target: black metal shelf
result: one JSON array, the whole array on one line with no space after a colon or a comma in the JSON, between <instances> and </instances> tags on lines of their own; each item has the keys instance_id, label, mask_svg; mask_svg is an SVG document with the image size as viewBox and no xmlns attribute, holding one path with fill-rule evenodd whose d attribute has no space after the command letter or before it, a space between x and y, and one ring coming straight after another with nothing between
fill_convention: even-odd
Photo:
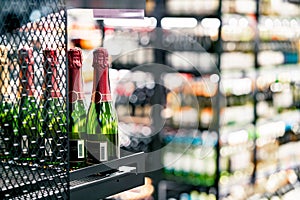
<instances>
[{"instance_id":1,"label":"black metal shelf","mask_svg":"<svg viewBox=\"0 0 300 200\"><path fill-rule=\"evenodd\" d=\"M51 196L51 192L54 193L59 190L61 191L67 191L67 182L60 184L60 186L53 184L53 181L59 183L61 179L65 179L68 175L66 171L60 168L54 169L45 168L33 166L27 166L19 165L12 163L2 163L3 166L0 168L0 172L2 179L0 179L0 199L11 198L21 199L30 196L31 198L38 197L42 197Z\"/></svg>"},{"instance_id":2,"label":"black metal shelf","mask_svg":"<svg viewBox=\"0 0 300 200\"><path fill-rule=\"evenodd\" d=\"M95 165L77 170L70 173L70 196L72 200L81 199L100 199L105 198L118 193L125 191L144 184L144 175L143 175L145 168L145 154L142 152L131 155L123 157L119 159L100 164Z\"/></svg>"}]
</instances>

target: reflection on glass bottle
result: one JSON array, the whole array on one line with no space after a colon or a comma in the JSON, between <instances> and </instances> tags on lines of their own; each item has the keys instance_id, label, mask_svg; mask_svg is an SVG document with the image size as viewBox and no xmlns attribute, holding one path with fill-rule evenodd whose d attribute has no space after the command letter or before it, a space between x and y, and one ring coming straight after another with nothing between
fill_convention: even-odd
<instances>
[{"instance_id":1,"label":"reflection on glass bottle","mask_svg":"<svg viewBox=\"0 0 300 200\"><path fill-rule=\"evenodd\" d=\"M73 48L68 51L69 71L68 89L69 93L69 151L69 155L70 169L72 170L84 167L86 162L86 151L85 147L86 129L86 118L87 118L85 105L84 102L84 96L82 74L81 75L82 65L82 54L81 49L77 48Z\"/></svg>"},{"instance_id":2,"label":"reflection on glass bottle","mask_svg":"<svg viewBox=\"0 0 300 200\"><path fill-rule=\"evenodd\" d=\"M94 50L93 55L94 79L93 80L93 92L91 102L88 110L87 125L87 164L95 164L119 158L120 152L119 144L118 125L118 120L115 112L113 108L111 95L109 81L109 73L108 53L106 49L102 48L97 48L99 49Z\"/></svg>"}]
</instances>

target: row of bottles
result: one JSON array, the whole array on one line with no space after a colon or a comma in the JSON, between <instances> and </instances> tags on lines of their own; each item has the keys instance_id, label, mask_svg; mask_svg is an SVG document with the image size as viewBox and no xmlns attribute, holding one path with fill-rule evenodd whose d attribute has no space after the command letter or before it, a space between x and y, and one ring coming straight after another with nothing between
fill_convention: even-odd
<instances>
[{"instance_id":1,"label":"row of bottles","mask_svg":"<svg viewBox=\"0 0 300 200\"><path fill-rule=\"evenodd\" d=\"M153 76L151 73L141 71L141 70L134 71L126 70L115 70L111 72L114 73L114 77L112 81L113 85L113 94L115 97L115 106L121 121L128 116L132 116L144 118L150 118L151 103L151 99L154 93L155 84Z\"/></svg>"},{"instance_id":2,"label":"row of bottles","mask_svg":"<svg viewBox=\"0 0 300 200\"><path fill-rule=\"evenodd\" d=\"M67 92L66 45L66 12L64 2L53 0L47 1L42 0L38 1L1 1L0 21L0 174L0 199L12 199L65 198L69 197L68 149L67 124L67 102L65 97Z\"/></svg>"},{"instance_id":3,"label":"row of bottles","mask_svg":"<svg viewBox=\"0 0 300 200\"><path fill-rule=\"evenodd\" d=\"M259 2L261 7L260 14L265 15L276 16L280 15L281 16L297 16L299 13L300 8L299 10L298 2L296 1L291 0L287 1L275 0L263 0Z\"/></svg>"},{"instance_id":4,"label":"row of bottles","mask_svg":"<svg viewBox=\"0 0 300 200\"><path fill-rule=\"evenodd\" d=\"M17 57L12 57L15 55L9 55L7 47L1 46L1 80L3 84L1 84L1 141L1 160L5 162L12 161L21 164L37 164L41 166L47 165L50 166L60 164L55 157L59 157L62 149L62 141L65 137L66 127L66 119L64 106L65 104L62 96L62 92L59 87L59 78L57 52L51 49L45 49L43 52L44 59L43 66L43 71L42 92L39 96L36 92L34 78L35 74L33 66L34 62L32 49L21 48L18 52ZM15 80L12 76L11 71L18 70L18 76ZM15 92L11 88L18 88Z\"/></svg>"},{"instance_id":5,"label":"row of bottles","mask_svg":"<svg viewBox=\"0 0 300 200\"><path fill-rule=\"evenodd\" d=\"M213 117L213 104L212 99L216 94L217 90L216 85L214 78L218 78L218 75L214 75L203 77L198 79L188 74L170 73L163 76L164 84L167 89L166 103L166 107L163 112L163 118L167 120L167 125L171 127L194 127L207 128L212 124L210 124Z\"/></svg>"},{"instance_id":6,"label":"row of bottles","mask_svg":"<svg viewBox=\"0 0 300 200\"><path fill-rule=\"evenodd\" d=\"M241 128L240 125L232 126L223 126L220 130L220 155L219 159L220 165L220 177L219 186L221 195L228 194L231 190L233 186L240 185L246 185L250 183L252 175L254 171L254 152L253 154L254 146L254 130L253 126L249 124Z\"/></svg>"},{"instance_id":7,"label":"row of bottles","mask_svg":"<svg viewBox=\"0 0 300 200\"><path fill-rule=\"evenodd\" d=\"M153 75L149 72L145 72L140 69L136 70L131 70L123 69L119 70L115 69L110 69L111 74L110 78L112 91L112 95L114 100L114 104L118 117L119 123L120 147L124 150L123 153L147 151L149 150L149 146L152 140L151 137L153 135L151 126L152 116L152 100L155 88L155 83Z\"/></svg>"},{"instance_id":8,"label":"row of bottles","mask_svg":"<svg viewBox=\"0 0 300 200\"><path fill-rule=\"evenodd\" d=\"M217 11L218 7L218 1L216 0L202 0L204 1L198 0L190 0L186 1L174 0L167 0L166 3L166 9L168 13L168 14L179 15L190 15L208 14L213 14Z\"/></svg>"},{"instance_id":9,"label":"row of bottles","mask_svg":"<svg viewBox=\"0 0 300 200\"><path fill-rule=\"evenodd\" d=\"M206 1L195 0L191 0L182 2L178 0L167 0L166 5L168 14L185 15L193 15L208 14L212 14L216 12L218 7L218 1L212 1L204 0ZM293 4L287 1L273 0L263 0L258 3L262 6L261 13L265 15L277 15L294 16L299 13L299 9L297 6L297 1ZM224 0L222 3L222 12L227 13L252 14L256 12L256 0ZM279 9L283 7L285 9Z\"/></svg>"},{"instance_id":10,"label":"row of bottles","mask_svg":"<svg viewBox=\"0 0 300 200\"><path fill-rule=\"evenodd\" d=\"M282 16L274 17L262 16L260 20L260 25L258 28L260 36L263 42L264 41L268 41L272 40L277 41L288 40L293 41L297 41L298 33L298 29L300 22L299 18L295 17L286 17ZM284 29L286 31L281 31Z\"/></svg>"},{"instance_id":11,"label":"row of bottles","mask_svg":"<svg viewBox=\"0 0 300 200\"><path fill-rule=\"evenodd\" d=\"M217 136L215 132L203 131L205 132L200 132L196 130L184 130L176 132L175 130L166 132L164 136L164 141L165 145L162 150L163 151L162 158L162 162L164 166L164 172L167 178L170 178L182 182L188 183L194 185L199 185L210 186L214 185L215 181L216 171L216 151L215 147L217 140Z\"/></svg>"},{"instance_id":12,"label":"row of bottles","mask_svg":"<svg viewBox=\"0 0 300 200\"><path fill-rule=\"evenodd\" d=\"M179 198L175 198L173 197L167 199L169 200L216 200L216 195L213 193L209 193L201 191L193 190L189 192L184 192L179 194Z\"/></svg>"},{"instance_id":13,"label":"row of bottles","mask_svg":"<svg viewBox=\"0 0 300 200\"><path fill-rule=\"evenodd\" d=\"M167 64L171 66L176 70L184 70L188 71L199 70L199 72L212 71L217 69L216 66L215 62L217 58L215 54L204 53L194 52L190 52L186 51L182 52L178 51L174 51L174 52L167 54L166 58L167 60Z\"/></svg>"},{"instance_id":14,"label":"row of bottles","mask_svg":"<svg viewBox=\"0 0 300 200\"><path fill-rule=\"evenodd\" d=\"M297 166L296 168L284 169L273 173L269 176L258 180L255 184L251 195L248 196L247 200L282 200L291 200L296 199L299 195L299 169Z\"/></svg>"},{"instance_id":15,"label":"row of bottles","mask_svg":"<svg viewBox=\"0 0 300 200\"><path fill-rule=\"evenodd\" d=\"M167 64L178 69L190 70L196 68L207 70L216 68L216 55L190 51L199 51L216 52L216 42L218 35L218 29L220 25L220 21L216 18L205 18L198 22L194 19L195 21L193 26L189 28L182 28L186 34L182 34L176 30L182 26L172 27L172 19L162 18L161 22L163 30L162 41L158 40L159 44L156 44L156 32L147 31L133 32L126 29L121 31L108 29L107 32L108 36L105 40L105 44L115 57L116 68L120 68L120 65L151 63L154 61L154 54L153 49L149 48L136 50L137 48L151 44L162 45L162 47L173 52L172 54L167 53ZM259 66L274 66L286 64L295 64L299 63L299 42L297 39L297 26L300 22L295 18L262 18L258 25L256 20L253 16L227 15L223 15L223 23L221 33L222 40L226 42L223 47L226 52L221 54L221 69L249 69L255 67L254 42L256 37L261 38L260 51L258 54L258 62ZM113 48L112 42L120 43L121 48L117 51ZM276 27L280 30L286 30L286 25L290 31L278 31ZM256 36L256 26L258 26L258 36ZM125 40L127 45L122 44ZM233 58L236 62L231 62Z\"/></svg>"},{"instance_id":16,"label":"row of bottles","mask_svg":"<svg viewBox=\"0 0 300 200\"><path fill-rule=\"evenodd\" d=\"M70 159L70 169L75 170L86 166L103 162L119 158L120 155L118 129L118 120L112 104L112 98L109 83L109 56L107 50L103 48L98 48L93 51L93 61L92 65L94 69L93 88L90 105L87 113L86 111L84 98L83 83L81 69L82 71L82 58L83 60L81 49L77 48L69 50L69 81L68 85L69 93L69 117Z\"/></svg>"},{"instance_id":17,"label":"row of bottles","mask_svg":"<svg viewBox=\"0 0 300 200\"><path fill-rule=\"evenodd\" d=\"M219 75L215 74L210 75L199 78L184 74L177 74L167 74L164 76L165 86L170 90L167 94L167 101L163 116L167 119L168 125L173 127L186 126L198 126L201 128L209 128L212 124L214 118L215 106L214 99L217 92L217 82L219 78ZM249 123L254 119L253 108L253 80L249 77L230 77L226 75L223 75L220 87L220 91L222 95L221 101L221 112L220 121L222 125L241 123ZM244 109L245 115L241 116L239 115L240 109Z\"/></svg>"},{"instance_id":18,"label":"row of bottles","mask_svg":"<svg viewBox=\"0 0 300 200\"><path fill-rule=\"evenodd\" d=\"M151 137L152 135L152 131L151 127L147 124L147 125L139 123L138 121L133 119L130 123L126 122L122 122L120 118L119 124L120 144L121 149L126 150L124 151L128 153L131 152L141 152L141 151L145 152L149 151L149 146L152 141Z\"/></svg>"},{"instance_id":19,"label":"row of bottles","mask_svg":"<svg viewBox=\"0 0 300 200\"><path fill-rule=\"evenodd\" d=\"M17 58L12 60L13 56L8 54L8 50L3 46L1 46L1 79L0 83L1 91L1 124L0 128L1 132L1 148L0 155L3 162L15 161L16 163L43 166L57 166L61 164L58 160L62 155L60 154L67 144L63 142L67 136L67 129L66 102L60 85L61 78L58 63L57 51L52 49L44 49L43 54L44 58L42 63L43 67L43 79L41 87L41 95L37 92L36 88L39 82L34 82L36 73L33 66L35 61L33 55L33 50L30 48L23 48L19 50ZM94 50L94 58L93 62L94 72L94 82L92 98L88 113L86 113L86 109L84 103L84 94L82 88L82 79L81 75L82 59L81 49L72 49L68 52L69 66L69 81L68 85L69 95L69 118L70 158L70 169L76 169L88 165L118 158L119 154L118 127L117 118L112 106L112 98L110 93L108 71L109 64L107 51L102 48ZM19 75L16 79L12 79L11 70L17 70ZM18 88L15 94L11 88Z\"/></svg>"},{"instance_id":20,"label":"row of bottles","mask_svg":"<svg viewBox=\"0 0 300 200\"><path fill-rule=\"evenodd\" d=\"M258 126L258 134L256 142L257 148L257 177L262 178L266 176L279 170L284 169L294 168L299 166L299 151L297 151L299 144L299 129L297 123L290 124L290 123L279 120L280 121L275 121L264 124Z\"/></svg>"},{"instance_id":21,"label":"row of bottles","mask_svg":"<svg viewBox=\"0 0 300 200\"><path fill-rule=\"evenodd\" d=\"M271 74L270 71L261 71L260 75L257 78L256 83L258 91L256 95L257 105L256 110L257 108L257 113L259 118L268 118L273 115L290 111L296 110L299 106L299 80L298 76L299 72L298 72L297 68L286 68L286 70L279 70L274 73L274 69Z\"/></svg>"}]
</instances>

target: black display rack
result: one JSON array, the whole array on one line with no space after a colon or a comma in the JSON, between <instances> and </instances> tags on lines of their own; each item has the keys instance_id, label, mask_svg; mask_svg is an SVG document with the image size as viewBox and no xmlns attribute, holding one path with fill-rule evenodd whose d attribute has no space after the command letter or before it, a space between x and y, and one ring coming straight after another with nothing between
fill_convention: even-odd
<instances>
[{"instance_id":1,"label":"black display rack","mask_svg":"<svg viewBox=\"0 0 300 200\"><path fill-rule=\"evenodd\" d=\"M145 153L137 153L135 154L123 157L117 160L109 161L104 164L95 165L74 171L70 173L70 194L71 199L102 199L110 196L130 189L144 184L144 177L143 173L145 169Z\"/></svg>"},{"instance_id":2,"label":"black display rack","mask_svg":"<svg viewBox=\"0 0 300 200\"><path fill-rule=\"evenodd\" d=\"M1 106L0 139L1 143L0 150L0 199L37 199L41 198L54 199L66 199L69 197L68 148L66 97L66 61L65 52L67 40L66 31L66 13L64 9L64 1L60 0L23 1L17 0L9 1L1 0L0 16L1 20L0 25L1 67L1 91L0 102ZM19 78L24 63L21 63L19 49L32 49L35 93L31 100L36 108L28 107L24 110L23 100L27 93L21 88L26 80ZM52 49L56 52L57 62L55 62L57 71L56 82L57 86L55 92L61 96L54 100L50 95L49 90L53 89L53 83L46 82L44 49ZM44 122L50 117L53 121L50 128ZM48 106L54 102L56 106Z\"/></svg>"}]
</instances>

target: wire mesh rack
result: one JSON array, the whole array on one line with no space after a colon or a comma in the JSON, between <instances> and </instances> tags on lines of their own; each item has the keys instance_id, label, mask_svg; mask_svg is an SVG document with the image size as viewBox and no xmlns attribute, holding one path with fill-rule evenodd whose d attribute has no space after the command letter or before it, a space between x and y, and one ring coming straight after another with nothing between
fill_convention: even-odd
<instances>
[{"instance_id":1,"label":"wire mesh rack","mask_svg":"<svg viewBox=\"0 0 300 200\"><path fill-rule=\"evenodd\" d=\"M67 86L66 53L67 40L66 27L66 13L64 0L0 0L1 7L0 12L0 94L0 199L37 199L41 198L56 199L68 199L69 195L68 148L66 90Z\"/></svg>"}]
</instances>

